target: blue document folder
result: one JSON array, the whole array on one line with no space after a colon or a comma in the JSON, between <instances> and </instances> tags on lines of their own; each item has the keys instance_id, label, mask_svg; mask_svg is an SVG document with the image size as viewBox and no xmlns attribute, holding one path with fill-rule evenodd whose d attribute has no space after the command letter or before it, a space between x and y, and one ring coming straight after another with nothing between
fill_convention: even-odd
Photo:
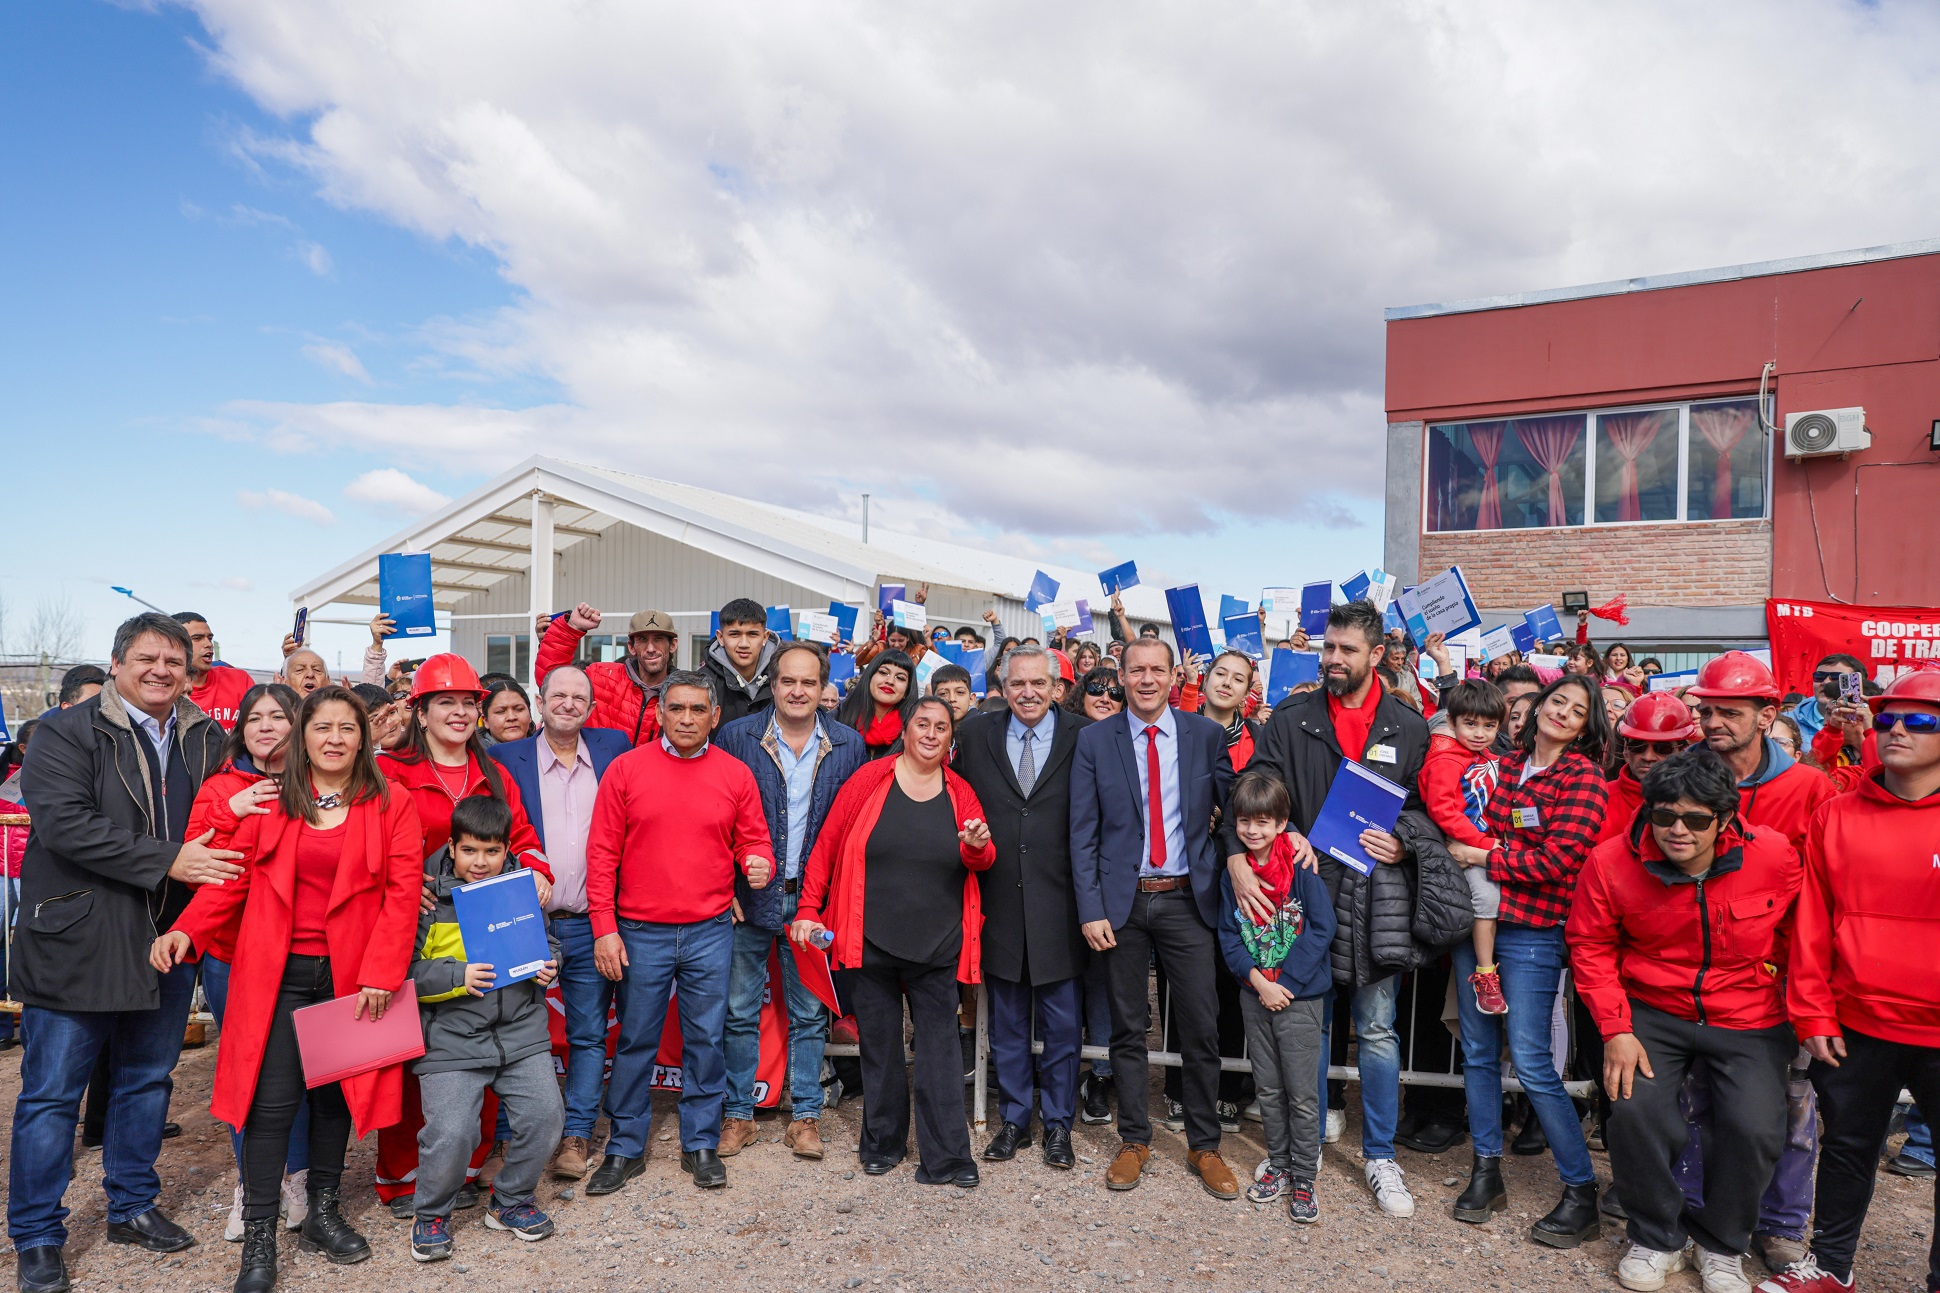
<instances>
[{"instance_id":1,"label":"blue document folder","mask_svg":"<svg viewBox=\"0 0 1940 1293\"><path fill-rule=\"evenodd\" d=\"M1139 584L1139 577L1135 562L1127 562L1101 572L1098 577L1103 592L1109 597Z\"/></svg>"},{"instance_id":2,"label":"blue document folder","mask_svg":"<svg viewBox=\"0 0 1940 1293\"><path fill-rule=\"evenodd\" d=\"M492 991L535 977L551 957L545 917L538 898L534 872L521 868L451 890L467 962L492 964L495 974Z\"/></svg>"},{"instance_id":3,"label":"blue document folder","mask_svg":"<svg viewBox=\"0 0 1940 1293\"><path fill-rule=\"evenodd\" d=\"M1194 584L1165 590L1166 597L1176 643L1181 650L1189 650L1202 657L1210 658L1214 652L1198 586Z\"/></svg>"},{"instance_id":4,"label":"blue document folder","mask_svg":"<svg viewBox=\"0 0 1940 1293\"><path fill-rule=\"evenodd\" d=\"M1027 610L1033 611L1056 600L1061 583L1041 570L1034 572L1033 580L1025 600Z\"/></svg>"},{"instance_id":5,"label":"blue document folder","mask_svg":"<svg viewBox=\"0 0 1940 1293\"><path fill-rule=\"evenodd\" d=\"M854 642L859 612L858 608L838 602L830 603L829 612L837 620L841 641Z\"/></svg>"},{"instance_id":6,"label":"blue document folder","mask_svg":"<svg viewBox=\"0 0 1940 1293\"><path fill-rule=\"evenodd\" d=\"M1282 648L1275 650L1272 656L1265 699L1268 706L1278 705L1290 695L1295 687L1303 683L1318 682L1320 678L1320 657L1318 652L1303 652Z\"/></svg>"},{"instance_id":7,"label":"blue document folder","mask_svg":"<svg viewBox=\"0 0 1940 1293\"><path fill-rule=\"evenodd\" d=\"M776 634L780 641L792 641L793 636L791 608L785 606L765 608L767 629Z\"/></svg>"},{"instance_id":8,"label":"blue document folder","mask_svg":"<svg viewBox=\"0 0 1940 1293\"><path fill-rule=\"evenodd\" d=\"M908 600L906 585L881 584L878 591L878 609L886 620L891 614L891 602L899 600Z\"/></svg>"},{"instance_id":9,"label":"blue document folder","mask_svg":"<svg viewBox=\"0 0 1940 1293\"><path fill-rule=\"evenodd\" d=\"M1524 612L1524 621L1538 642L1545 643L1553 642L1563 637L1563 631L1555 609L1552 605L1546 604Z\"/></svg>"},{"instance_id":10,"label":"blue document folder","mask_svg":"<svg viewBox=\"0 0 1940 1293\"><path fill-rule=\"evenodd\" d=\"M1343 760L1308 838L1317 853L1334 858L1365 875L1371 874L1376 864L1363 850L1358 839L1364 830L1373 828L1391 832L1409 794L1404 788L1351 760Z\"/></svg>"},{"instance_id":11,"label":"blue document folder","mask_svg":"<svg viewBox=\"0 0 1940 1293\"><path fill-rule=\"evenodd\" d=\"M846 690L846 684L858 674L854 655L845 651L831 653L829 659L829 681Z\"/></svg>"},{"instance_id":12,"label":"blue document folder","mask_svg":"<svg viewBox=\"0 0 1940 1293\"><path fill-rule=\"evenodd\" d=\"M379 600L381 609L394 620L395 636L414 637L436 635L433 597L432 558L428 553L410 554L393 553L379 555Z\"/></svg>"},{"instance_id":13,"label":"blue document folder","mask_svg":"<svg viewBox=\"0 0 1940 1293\"><path fill-rule=\"evenodd\" d=\"M1264 646L1258 617L1250 612L1244 611L1222 619L1222 630L1225 636L1227 649L1242 652L1257 660L1264 656Z\"/></svg>"},{"instance_id":14,"label":"blue document folder","mask_svg":"<svg viewBox=\"0 0 1940 1293\"><path fill-rule=\"evenodd\" d=\"M1221 594L1219 618L1223 622L1228 619L1247 614L1250 609L1249 605L1244 599L1225 594Z\"/></svg>"},{"instance_id":15,"label":"blue document folder","mask_svg":"<svg viewBox=\"0 0 1940 1293\"><path fill-rule=\"evenodd\" d=\"M1368 572L1363 570L1340 584L1343 596L1349 602L1367 599L1372 588L1372 580Z\"/></svg>"},{"instance_id":16,"label":"blue document folder","mask_svg":"<svg viewBox=\"0 0 1940 1293\"><path fill-rule=\"evenodd\" d=\"M1536 643L1536 634L1526 623L1518 625L1514 624L1510 625L1511 636L1517 651L1525 655L1531 654L1534 650Z\"/></svg>"},{"instance_id":17,"label":"blue document folder","mask_svg":"<svg viewBox=\"0 0 1940 1293\"><path fill-rule=\"evenodd\" d=\"M1333 603L1333 584L1331 580L1303 585L1301 596L1301 626L1311 637L1324 634Z\"/></svg>"}]
</instances>

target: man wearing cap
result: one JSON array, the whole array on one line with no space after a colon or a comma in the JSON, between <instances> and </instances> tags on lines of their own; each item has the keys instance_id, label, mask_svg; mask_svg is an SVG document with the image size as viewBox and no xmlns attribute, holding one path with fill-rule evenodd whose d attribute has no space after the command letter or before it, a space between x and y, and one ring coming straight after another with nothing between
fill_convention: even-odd
<instances>
[{"instance_id":1,"label":"man wearing cap","mask_svg":"<svg viewBox=\"0 0 1940 1293\"><path fill-rule=\"evenodd\" d=\"M1626 709L1617 726L1621 764L1609 782L1607 811L1598 844L1629 834L1643 802L1642 779L1650 769L1702 737L1699 725L1686 703L1668 691L1645 694Z\"/></svg>"},{"instance_id":2,"label":"man wearing cap","mask_svg":"<svg viewBox=\"0 0 1940 1293\"><path fill-rule=\"evenodd\" d=\"M1940 962L1931 951L1940 938L1940 720L1940 673L1923 670L1899 675L1880 696L1871 697L1881 767L1852 790L1821 807L1810 820L1790 960L1786 1005L1795 1031L1812 1054L1811 1076L1824 1122L1811 1255L1759 1287L1769 1293L1836 1293L1853 1287L1853 1260L1874 1187L1878 1158L1900 1090L1908 1089L1922 1109L1940 1109ZM1934 1226L1926 1287L1940 1288L1940 1226Z\"/></svg>"},{"instance_id":3,"label":"man wearing cap","mask_svg":"<svg viewBox=\"0 0 1940 1293\"><path fill-rule=\"evenodd\" d=\"M629 620L626 660L580 664L591 684L595 702L585 726L618 730L626 734L634 747L649 743L659 735L658 695L677 654L678 635L670 616L662 610L637 611ZM583 601L564 616L554 617L539 643L535 665L536 682L542 687L550 671L573 661L582 637L600 627L603 613Z\"/></svg>"},{"instance_id":4,"label":"man wearing cap","mask_svg":"<svg viewBox=\"0 0 1940 1293\"><path fill-rule=\"evenodd\" d=\"M1741 798L1740 816L1753 826L1774 829L1802 853L1808 824L1815 810L1838 792L1824 772L1798 763L1769 737L1782 694L1768 666L1745 652L1731 650L1704 664L1685 696L1697 702L1695 713L1707 744L1720 755L1736 777ZM1812 1087L1805 1078L1805 1051L1801 1048L1789 1082L1787 1142L1764 1198L1752 1243L1754 1252L1774 1271L1803 1259L1805 1227L1812 1213L1812 1174L1818 1146ZM1694 1141L1687 1160L1700 1153Z\"/></svg>"}]
</instances>

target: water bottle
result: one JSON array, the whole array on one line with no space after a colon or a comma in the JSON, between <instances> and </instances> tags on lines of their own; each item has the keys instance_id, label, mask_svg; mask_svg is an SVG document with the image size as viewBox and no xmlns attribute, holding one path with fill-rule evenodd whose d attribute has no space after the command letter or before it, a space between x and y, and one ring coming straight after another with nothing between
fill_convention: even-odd
<instances>
[{"instance_id":1,"label":"water bottle","mask_svg":"<svg viewBox=\"0 0 1940 1293\"><path fill-rule=\"evenodd\" d=\"M835 936L832 930L824 928L810 936L810 942L818 948L825 950L832 946Z\"/></svg>"}]
</instances>

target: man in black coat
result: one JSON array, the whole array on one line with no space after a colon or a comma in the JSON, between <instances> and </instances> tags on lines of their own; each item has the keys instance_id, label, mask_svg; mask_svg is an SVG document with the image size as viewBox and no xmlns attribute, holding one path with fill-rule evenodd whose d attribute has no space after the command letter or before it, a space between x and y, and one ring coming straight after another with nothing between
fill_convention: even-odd
<instances>
[{"instance_id":1,"label":"man in black coat","mask_svg":"<svg viewBox=\"0 0 1940 1293\"><path fill-rule=\"evenodd\" d=\"M989 1001L990 1048L996 1065L1002 1126L983 1154L987 1161L1007 1161L1029 1144L1034 1088L1044 1127L1043 1161L1066 1170L1075 1164L1070 1132L1076 1109L1086 949L1080 930L1071 869L1069 822L1071 759L1085 717L1057 710L1051 703L1056 669L1051 655L1040 647L1023 646L1006 655L999 678L1007 709L968 717L958 733L954 769L975 789L997 850L994 865L978 875L983 913L982 970ZM1033 1011L1044 1052L1033 1061Z\"/></svg>"},{"instance_id":2,"label":"man in black coat","mask_svg":"<svg viewBox=\"0 0 1940 1293\"><path fill-rule=\"evenodd\" d=\"M35 823L21 867L21 913L14 939L13 968L27 1042L13 1119L8 1228L17 1251L19 1287L32 1293L67 1288L63 1195L72 1175L73 1144L81 1099L100 1051L111 1048L110 1109L103 1152L109 1241L174 1253L196 1242L156 1206L160 1185L155 1166L193 989L193 964L160 975L147 963L150 946L187 904L191 886L238 877L240 854L183 840L189 809L204 779L218 769L224 732L186 698L191 644L184 627L168 616L146 612L122 624L114 637L111 682L99 695L43 719L23 771L24 799Z\"/></svg>"}]
</instances>

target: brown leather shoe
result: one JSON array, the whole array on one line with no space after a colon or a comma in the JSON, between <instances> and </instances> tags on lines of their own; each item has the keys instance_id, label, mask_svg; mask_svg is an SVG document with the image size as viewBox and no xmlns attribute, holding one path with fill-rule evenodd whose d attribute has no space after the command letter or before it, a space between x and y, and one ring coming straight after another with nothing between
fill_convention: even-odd
<instances>
[{"instance_id":1,"label":"brown leather shoe","mask_svg":"<svg viewBox=\"0 0 1940 1293\"><path fill-rule=\"evenodd\" d=\"M1130 1190L1137 1186L1151 1154L1150 1146L1125 1141L1108 1167L1105 1176L1105 1183L1110 1190Z\"/></svg>"},{"instance_id":2,"label":"brown leather shoe","mask_svg":"<svg viewBox=\"0 0 1940 1293\"><path fill-rule=\"evenodd\" d=\"M1239 1188L1236 1178L1217 1150L1188 1152L1188 1160L1191 1170L1199 1175L1206 1191L1223 1200L1232 1200L1238 1198Z\"/></svg>"},{"instance_id":3,"label":"brown leather shoe","mask_svg":"<svg viewBox=\"0 0 1940 1293\"><path fill-rule=\"evenodd\" d=\"M784 1136L784 1142L799 1159L821 1160L824 1155L823 1143L819 1135L819 1124L817 1119L797 1119L790 1122Z\"/></svg>"},{"instance_id":4,"label":"brown leather shoe","mask_svg":"<svg viewBox=\"0 0 1940 1293\"><path fill-rule=\"evenodd\" d=\"M745 1146L756 1142L758 1138L754 1121L750 1119L728 1118L722 1124L717 1152L722 1157L734 1156Z\"/></svg>"},{"instance_id":5,"label":"brown leather shoe","mask_svg":"<svg viewBox=\"0 0 1940 1293\"><path fill-rule=\"evenodd\" d=\"M588 1138L577 1136L562 1137L554 1158L552 1171L555 1177L564 1180L578 1180L584 1176L588 1168L589 1148Z\"/></svg>"}]
</instances>

